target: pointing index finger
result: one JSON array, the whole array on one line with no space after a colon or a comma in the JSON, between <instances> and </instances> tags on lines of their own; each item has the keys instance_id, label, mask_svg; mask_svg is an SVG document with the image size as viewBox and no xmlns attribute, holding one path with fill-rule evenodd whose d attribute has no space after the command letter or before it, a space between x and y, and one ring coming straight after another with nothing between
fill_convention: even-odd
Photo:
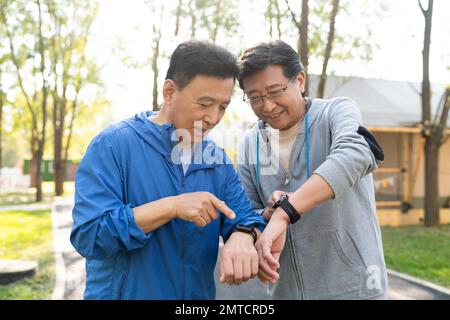
<instances>
[{"instance_id":1,"label":"pointing index finger","mask_svg":"<svg viewBox=\"0 0 450 320\"><path fill-rule=\"evenodd\" d=\"M235 213L226 205L224 201L220 200L216 197L214 195L210 194L210 201L213 206L218 210L219 210L226 216L230 219L235 219L236 217Z\"/></svg>"}]
</instances>

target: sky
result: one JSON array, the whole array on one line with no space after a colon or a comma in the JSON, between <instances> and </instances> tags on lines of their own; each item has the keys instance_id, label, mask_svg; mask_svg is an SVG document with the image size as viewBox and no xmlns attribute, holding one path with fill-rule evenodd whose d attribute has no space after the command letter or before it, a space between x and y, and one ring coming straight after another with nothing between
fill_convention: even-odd
<instances>
[{"instance_id":1,"label":"sky","mask_svg":"<svg viewBox=\"0 0 450 320\"><path fill-rule=\"evenodd\" d=\"M112 102L112 118L116 120L124 118L146 109L151 109L152 97L152 72L150 66L152 31L152 13L150 7L155 1L135 0L100 0L99 16L93 27L92 44L89 49L91 53L103 67L103 77L107 96ZM422 55L424 20L416 0L391 0L389 4L389 10L380 20L371 22L372 41L379 46L370 62L362 62L330 63L330 70L338 75L356 75L362 77L417 82L421 82L422 72ZM450 0L435 0L433 20L430 74L431 82L450 83L450 4ZM241 31L239 35L228 38L221 38L219 33L218 44L224 45L236 54L244 47L250 46L258 42L269 40L268 27L264 17L265 1L240 1L240 15ZM162 28L165 56L161 61L159 83L163 82L169 54L174 50L177 44L188 39L173 36L173 22L168 17L173 11L177 1L166 1ZM346 21L338 17L336 31L358 32L358 25L364 23L366 16L360 15ZM253 117L250 108L242 108L241 93L238 88L229 109L239 111L243 117L249 119ZM357 5L368 6L366 10L377 10L378 1L357 0ZM282 39L295 47L297 38L292 34L283 34ZM310 63L310 72L316 73L320 72L320 61ZM298 1L290 0L291 5L294 9ZM134 67L127 62L134 62ZM188 28L188 24L181 27Z\"/></svg>"}]
</instances>

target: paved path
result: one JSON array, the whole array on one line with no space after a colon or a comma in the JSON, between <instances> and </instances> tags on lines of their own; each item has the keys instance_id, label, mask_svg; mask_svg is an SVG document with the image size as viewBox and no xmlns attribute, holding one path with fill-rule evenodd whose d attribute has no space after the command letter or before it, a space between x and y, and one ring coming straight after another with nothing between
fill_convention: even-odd
<instances>
[{"instance_id":1,"label":"paved path","mask_svg":"<svg viewBox=\"0 0 450 320\"><path fill-rule=\"evenodd\" d=\"M45 204L26 204L14 205L0 206L0 212L5 211L25 211L44 210L48 210L51 208L51 204L47 204L43 203Z\"/></svg>"},{"instance_id":2,"label":"paved path","mask_svg":"<svg viewBox=\"0 0 450 320\"><path fill-rule=\"evenodd\" d=\"M72 223L72 218L71 211L73 206L71 202L63 199L55 202L52 206L52 217L54 241L54 245L56 268L56 282L54 291L52 297L55 300L79 300L83 299L83 295L85 284L85 259L77 253L70 242L70 234Z\"/></svg>"}]
</instances>

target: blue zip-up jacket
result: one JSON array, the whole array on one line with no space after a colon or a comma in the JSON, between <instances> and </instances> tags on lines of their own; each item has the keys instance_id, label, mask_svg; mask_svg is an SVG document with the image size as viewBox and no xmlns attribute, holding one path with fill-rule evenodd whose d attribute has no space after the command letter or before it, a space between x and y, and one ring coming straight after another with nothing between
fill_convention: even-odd
<instances>
[{"instance_id":1,"label":"blue zip-up jacket","mask_svg":"<svg viewBox=\"0 0 450 320\"><path fill-rule=\"evenodd\" d=\"M86 258L86 279L85 299L215 299L214 271L219 245L219 234L226 241L237 224L255 224L261 231L266 226L263 218L253 210L252 205L244 190L231 162L225 152L207 138L202 142L216 161L203 161L199 164L192 163L184 175L181 164L175 164L171 157L172 148L178 143L170 139L175 128L171 124L159 125L149 121L150 112L145 112L110 126L100 133L90 144L78 168L75 184L75 201L71 242L77 251ZM191 222L178 219L172 220L149 233L144 233L135 222L132 208L166 197L197 191L208 191L224 201L238 216L232 221L220 213L220 217L201 229Z\"/></svg>"}]
</instances>

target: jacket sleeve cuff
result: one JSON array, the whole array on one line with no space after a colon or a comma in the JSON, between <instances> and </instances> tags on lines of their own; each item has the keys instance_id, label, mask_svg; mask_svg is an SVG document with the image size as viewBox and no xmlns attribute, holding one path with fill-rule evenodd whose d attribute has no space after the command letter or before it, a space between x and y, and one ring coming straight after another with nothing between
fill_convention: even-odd
<instances>
[{"instance_id":1,"label":"jacket sleeve cuff","mask_svg":"<svg viewBox=\"0 0 450 320\"><path fill-rule=\"evenodd\" d=\"M228 230L226 234L222 234L223 239L225 244L226 243L231 235L235 230L236 226L239 224L247 226L253 225L262 232L263 232L267 224L264 220L262 216L258 215L257 216L249 218L244 221L240 221L232 225L230 229Z\"/></svg>"},{"instance_id":2,"label":"jacket sleeve cuff","mask_svg":"<svg viewBox=\"0 0 450 320\"><path fill-rule=\"evenodd\" d=\"M242 223L245 225L252 225L252 224L261 231L261 233L263 232L267 224L264 220L262 216L258 216L257 219L256 219L251 222Z\"/></svg>"},{"instance_id":3,"label":"jacket sleeve cuff","mask_svg":"<svg viewBox=\"0 0 450 320\"><path fill-rule=\"evenodd\" d=\"M129 231L129 237L125 243L129 242L128 243L127 249L130 250L134 249L141 246L151 237L152 233L150 233L146 234L137 224L134 217L133 209L134 205L129 204L127 206L126 204L126 209L129 226L128 233Z\"/></svg>"},{"instance_id":4,"label":"jacket sleeve cuff","mask_svg":"<svg viewBox=\"0 0 450 320\"><path fill-rule=\"evenodd\" d=\"M265 208L261 209L255 209L254 211L260 215L262 215L262 214L265 209Z\"/></svg>"}]
</instances>

